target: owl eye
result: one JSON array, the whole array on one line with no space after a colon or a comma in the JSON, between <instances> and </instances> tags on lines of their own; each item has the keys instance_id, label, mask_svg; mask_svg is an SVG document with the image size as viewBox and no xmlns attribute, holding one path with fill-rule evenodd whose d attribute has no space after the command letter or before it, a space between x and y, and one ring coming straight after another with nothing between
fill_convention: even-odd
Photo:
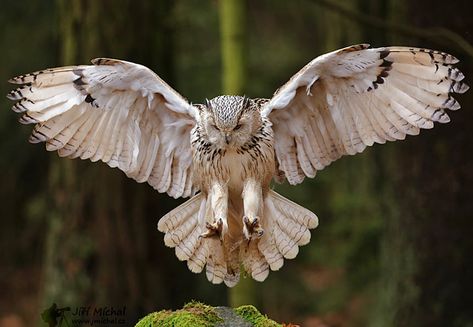
<instances>
[{"instance_id":1,"label":"owl eye","mask_svg":"<svg viewBox=\"0 0 473 327\"><path fill-rule=\"evenodd\" d=\"M210 124L210 127L213 129L218 130L218 127L214 124Z\"/></svg>"},{"instance_id":2,"label":"owl eye","mask_svg":"<svg viewBox=\"0 0 473 327\"><path fill-rule=\"evenodd\" d=\"M234 128L234 130L239 130L242 126L242 124L237 124Z\"/></svg>"}]
</instances>

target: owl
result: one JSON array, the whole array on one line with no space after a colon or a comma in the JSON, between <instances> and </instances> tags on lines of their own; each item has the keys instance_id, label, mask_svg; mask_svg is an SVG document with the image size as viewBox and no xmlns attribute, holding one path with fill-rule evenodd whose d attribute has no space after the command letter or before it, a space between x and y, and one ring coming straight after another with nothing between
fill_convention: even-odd
<instances>
[{"instance_id":1,"label":"owl","mask_svg":"<svg viewBox=\"0 0 473 327\"><path fill-rule=\"evenodd\" d=\"M164 192L173 197L191 198L161 218L156 227L163 233L166 246L174 248L178 260L186 261L191 272L200 273L205 268L208 280L216 284L224 282L229 287L236 285L243 270L256 281L266 280L270 270L279 270L286 259L295 259L301 246L310 242L311 230L319 224L315 214L272 190L272 180L296 185L344 155L353 155L376 143L399 140L434 126L434 122L449 123L447 111L461 108L451 93L464 93L469 87L462 82L464 75L454 66L459 60L446 53L418 48L400 47L371 48L365 44L348 47L317 57L299 71L269 99L255 99L234 95L222 95L200 104L191 104L145 66L124 61L104 58L94 59L91 64L48 69L12 78L9 82L21 85L7 95L14 101L13 110L21 114L20 123L35 124L29 141L33 143L46 142L46 150L58 152L59 156L103 161L111 167L117 167L139 183L146 182L159 192Z\"/></svg>"}]
</instances>

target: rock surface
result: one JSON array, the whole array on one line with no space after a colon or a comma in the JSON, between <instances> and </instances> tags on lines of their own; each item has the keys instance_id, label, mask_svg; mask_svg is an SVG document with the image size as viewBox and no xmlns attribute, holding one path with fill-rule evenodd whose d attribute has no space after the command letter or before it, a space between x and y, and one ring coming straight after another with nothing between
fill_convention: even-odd
<instances>
[{"instance_id":1,"label":"rock surface","mask_svg":"<svg viewBox=\"0 0 473 327\"><path fill-rule=\"evenodd\" d=\"M234 310L228 307L215 307L215 310L217 314L223 321L219 323L216 324L216 327L252 327L253 325L249 322L245 320L240 316L236 314Z\"/></svg>"}]
</instances>

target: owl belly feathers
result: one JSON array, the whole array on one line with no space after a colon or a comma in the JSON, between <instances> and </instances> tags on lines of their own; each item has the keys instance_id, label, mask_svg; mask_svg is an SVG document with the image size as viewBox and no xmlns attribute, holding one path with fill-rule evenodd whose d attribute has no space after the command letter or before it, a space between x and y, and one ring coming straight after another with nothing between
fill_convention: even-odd
<instances>
[{"instance_id":1,"label":"owl belly feathers","mask_svg":"<svg viewBox=\"0 0 473 327\"><path fill-rule=\"evenodd\" d=\"M216 224L221 218L222 224L221 230L217 232L221 239L225 238L223 234L228 233L235 238L241 234L246 199L246 207L253 206L252 218L261 215L263 198L267 193L271 179L274 174L275 164L274 152L272 140L272 132L269 125L262 127L258 135L252 138L249 143L239 147L230 146L220 149L216 145L199 142L193 142L193 168L194 184L198 186L207 200L208 209L205 216L205 221L210 224ZM256 203L252 203L251 197L257 197ZM263 133L266 137L263 141Z\"/></svg>"},{"instance_id":2,"label":"owl belly feathers","mask_svg":"<svg viewBox=\"0 0 473 327\"><path fill-rule=\"evenodd\" d=\"M226 185L231 194L241 194L244 186L244 180L253 179L260 181L264 184L269 184L274 172L275 163L274 158L274 149L270 146L264 146L265 154L256 153L252 155L247 152L239 151L233 149L222 152L212 158L213 154L209 154L208 158L202 158L200 155L193 158L198 159L193 162L194 168L194 175L199 182L200 189L205 192L208 191L212 184L217 181ZM202 178L209 176L210 170L215 175L210 178Z\"/></svg>"},{"instance_id":3,"label":"owl belly feathers","mask_svg":"<svg viewBox=\"0 0 473 327\"><path fill-rule=\"evenodd\" d=\"M221 159L223 168L222 175L217 177L223 181L226 181L228 189L230 194L234 195L241 194L243 187L243 181L249 178L257 178L257 167L265 164L257 157L252 168L248 166L248 161L250 161L247 155L239 153L235 151L228 151Z\"/></svg>"}]
</instances>

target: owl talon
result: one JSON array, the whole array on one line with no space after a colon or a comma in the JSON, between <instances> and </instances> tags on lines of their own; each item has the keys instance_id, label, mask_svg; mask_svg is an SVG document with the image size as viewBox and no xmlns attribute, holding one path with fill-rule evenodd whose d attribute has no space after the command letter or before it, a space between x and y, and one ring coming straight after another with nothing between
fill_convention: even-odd
<instances>
[{"instance_id":1,"label":"owl talon","mask_svg":"<svg viewBox=\"0 0 473 327\"><path fill-rule=\"evenodd\" d=\"M256 217L252 220L246 216L244 216L243 219L243 233L247 240L251 240L254 236L256 238L260 238L262 237L264 233L264 229L261 227L259 217Z\"/></svg>"},{"instance_id":2,"label":"owl talon","mask_svg":"<svg viewBox=\"0 0 473 327\"><path fill-rule=\"evenodd\" d=\"M207 231L206 231L199 236L199 237L206 238L216 236L218 236L222 241L223 237L223 221L221 218L211 224L207 222L206 225Z\"/></svg>"}]
</instances>

